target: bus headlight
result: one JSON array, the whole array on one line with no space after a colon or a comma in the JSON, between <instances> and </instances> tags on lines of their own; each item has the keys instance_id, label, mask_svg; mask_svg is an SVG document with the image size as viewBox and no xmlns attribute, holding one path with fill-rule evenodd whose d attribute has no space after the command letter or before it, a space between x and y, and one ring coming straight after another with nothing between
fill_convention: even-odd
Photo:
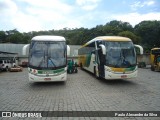
<instances>
[{"instance_id":1,"label":"bus headlight","mask_svg":"<svg viewBox=\"0 0 160 120\"><path fill-rule=\"evenodd\" d=\"M37 74L37 70L33 69L32 68L32 73L36 75Z\"/></svg>"},{"instance_id":2,"label":"bus headlight","mask_svg":"<svg viewBox=\"0 0 160 120\"><path fill-rule=\"evenodd\" d=\"M112 71L109 67L105 67L105 71L107 71L112 72Z\"/></svg>"}]
</instances>

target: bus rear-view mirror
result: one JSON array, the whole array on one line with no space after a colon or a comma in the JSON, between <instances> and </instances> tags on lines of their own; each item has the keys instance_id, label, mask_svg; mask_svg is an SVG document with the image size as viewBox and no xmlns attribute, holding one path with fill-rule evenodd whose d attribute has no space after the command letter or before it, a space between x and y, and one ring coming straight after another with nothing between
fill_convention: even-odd
<instances>
[{"instance_id":1,"label":"bus rear-view mirror","mask_svg":"<svg viewBox=\"0 0 160 120\"><path fill-rule=\"evenodd\" d=\"M102 44L98 45L100 46L102 50L102 54L105 55L106 55L106 47Z\"/></svg>"},{"instance_id":2,"label":"bus rear-view mirror","mask_svg":"<svg viewBox=\"0 0 160 120\"><path fill-rule=\"evenodd\" d=\"M71 55L70 54L70 48L68 44L67 46L67 56Z\"/></svg>"}]
</instances>

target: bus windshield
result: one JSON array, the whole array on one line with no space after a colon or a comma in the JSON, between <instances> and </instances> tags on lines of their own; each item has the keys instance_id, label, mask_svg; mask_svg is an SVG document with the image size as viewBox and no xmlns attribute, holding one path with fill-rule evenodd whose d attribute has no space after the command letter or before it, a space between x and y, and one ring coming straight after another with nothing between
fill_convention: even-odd
<instances>
[{"instance_id":1,"label":"bus windshield","mask_svg":"<svg viewBox=\"0 0 160 120\"><path fill-rule=\"evenodd\" d=\"M107 51L106 56L106 65L111 66L109 67L124 68L131 67L136 65L136 55L133 43L131 42L107 42L109 41L105 42L106 50Z\"/></svg>"},{"instance_id":2,"label":"bus windshield","mask_svg":"<svg viewBox=\"0 0 160 120\"><path fill-rule=\"evenodd\" d=\"M152 51L151 49L151 54L156 55L160 55L160 49L153 49Z\"/></svg>"},{"instance_id":3,"label":"bus windshield","mask_svg":"<svg viewBox=\"0 0 160 120\"><path fill-rule=\"evenodd\" d=\"M55 69L60 67L64 67L66 64L66 47L65 42L60 41L62 42L57 41L59 42L53 41L32 41L30 47L29 64L30 67L38 69Z\"/></svg>"}]
</instances>

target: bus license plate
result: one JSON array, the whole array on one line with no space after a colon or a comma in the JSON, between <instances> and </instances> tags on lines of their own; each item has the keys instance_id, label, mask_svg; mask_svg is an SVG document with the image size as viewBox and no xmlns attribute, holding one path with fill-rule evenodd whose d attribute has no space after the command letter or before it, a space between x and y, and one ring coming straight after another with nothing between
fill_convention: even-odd
<instances>
[{"instance_id":1,"label":"bus license plate","mask_svg":"<svg viewBox=\"0 0 160 120\"><path fill-rule=\"evenodd\" d=\"M50 78L44 78L44 80L48 80L47 81L52 79Z\"/></svg>"},{"instance_id":2,"label":"bus license plate","mask_svg":"<svg viewBox=\"0 0 160 120\"><path fill-rule=\"evenodd\" d=\"M121 75L121 78L127 78L127 75Z\"/></svg>"}]
</instances>

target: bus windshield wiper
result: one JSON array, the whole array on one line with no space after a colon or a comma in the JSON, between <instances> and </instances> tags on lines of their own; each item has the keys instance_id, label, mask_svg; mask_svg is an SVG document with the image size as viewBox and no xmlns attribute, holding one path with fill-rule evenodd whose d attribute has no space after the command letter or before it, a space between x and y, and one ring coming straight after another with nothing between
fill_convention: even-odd
<instances>
[{"instance_id":1,"label":"bus windshield wiper","mask_svg":"<svg viewBox=\"0 0 160 120\"><path fill-rule=\"evenodd\" d=\"M49 59L54 66L55 67L57 67L54 63L50 57L48 57L48 61Z\"/></svg>"},{"instance_id":2,"label":"bus windshield wiper","mask_svg":"<svg viewBox=\"0 0 160 120\"><path fill-rule=\"evenodd\" d=\"M122 62L124 59L125 59L122 53L122 50L120 48L120 55L118 59L117 60L117 64L115 64L114 67L120 67L121 65L119 65L118 64L120 61L122 65Z\"/></svg>"},{"instance_id":3,"label":"bus windshield wiper","mask_svg":"<svg viewBox=\"0 0 160 120\"><path fill-rule=\"evenodd\" d=\"M45 50L44 52L43 57L38 66L39 68L44 61L45 64Z\"/></svg>"}]
</instances>

